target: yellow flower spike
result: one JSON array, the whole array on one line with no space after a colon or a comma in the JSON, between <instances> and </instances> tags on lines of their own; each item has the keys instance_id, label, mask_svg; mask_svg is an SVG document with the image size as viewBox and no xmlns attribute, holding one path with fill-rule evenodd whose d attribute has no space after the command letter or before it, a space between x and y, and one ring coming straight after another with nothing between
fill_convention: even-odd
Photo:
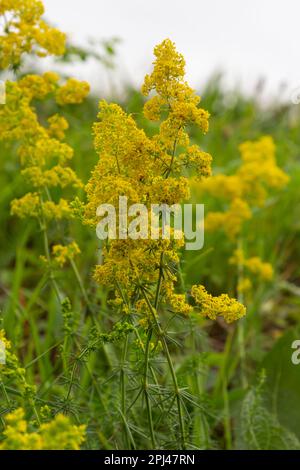
<instances>
[{"instance_id":1,"label":"yellow flower spike","mask_svg":"<svg viewBox=\"0 0 300 470\"><path fill-rule=\"evenodd\" d=\"M173 42L167 39L154 48L154 54L156 58L154 62L154 68L151 75L146 75L142 90L145 95L149 94L151 90L155 88L160 95L164 96L168 96L174 83L179 80L183 80L185 73L185 60L182 54L178 53Z\"/></svg>"},{"instance_id":2,"label":"yellow flower spike","mask_svg":"<svg viewBox=\"0 0 300 470\"><path fill-rule=\"evenodd\" d=\"M99 156L99 160L86 187L87 199L84 217L84 222L95 226L98 222L96 211L100 204L112 203L118 212L119 196L127 196L129 205L135 203L144 203L149 209L152 204L166 204L171 205L182 202L190 197L190 179L182 175L183 167L193 167L198 177L208 177L211 172L211 156L194 145L189 146L189 136L186 129L189 124L196 124L205 133L208 129L209 113L198 107L200 99L185 81L185 62L183 56L176 51L175 46L170 40L165 40L154 49L155 60L153 72L146 77L142 90L146 96L153 90L157 93L144 104L144 114L147 119L161 120L159 132L150 138L137 125L132 116L126 114L120 106L100 101L98 121L93 127L95 148ZM179 260L178 252L184 243L184 239L176 240L155 240L109 239L107 244L103 249L103 264L95 267L94 276L97 283L106 285L115 290L117 286L126 290L129 300L136 290L136 284L152 285L156 282L162 254L167 262L177 264ZM188 315L192 310L184 295L175 293L176 276L168 272L168 280L163 283L161 291L161 304L181 315ZM141 323L147 325L146 309L149 313L149 308L143 299L134 297L132 308L143 316Z\"/></svg>"},{"instance_id":3,"label":"yellow flower spike","mask_svg":"<svg viewBox=\"0 0 300 470\"><path fill-rule=\"evenodd\" d=\"M191 294L194 299L197 306L199 306L201 315L204 317L207 317L214 321L218 316L222 316L227 323L230 323L239 319L243 317L246 313L246 309L244 305L243 305L235 299L230 297L226 294L222 294L219 296L215 297L208 293L203 285L194 285L191 290Z\"/></svg>"},{"instance_id":4,"label":"yellow flower spike","mask_svg":"<svg viewBox=\"0 0 300 470\"><path fill-rule=\"evenodd\" d=\"M47 72L42 75L27 75L15 82L8 81L6 85L6 105L0 108L0 141L15 142L19 143L18 152L21 161L23 177L30 183L34 190L18 200L12 201L12 213L20 217L28 217L43 218L47 220L57 219L72 218L74 214L68 202L62 198L58 201L52 201L48 188L57 187L64 188L68 185L78 188L83 188L82 183L71 168L67 166L74 153L72 148L65 143L60 142L64 137L69 125L65 118L56 114L48 118L49 127L45 128L40 124L34 100L43 100L56 97L60 103L81 103L89 91L89 84L70 78L63 86L59 84L60 76L53 72ZM43 3L37 0L3 0L1 3L0 16L6 14L6 25L5 34L0 37L0 69L9 66L13 67L19 64L23 54L32 53L39 55L60 54L64 53L65 35L59 31L48 26L41 18L44 12Z\"/></svg>"},{"instance_id":5,"label":"yellow flower spike","mask_svg":"<svg viewBox=\"0 0 300 470\"><path fill-rule=\"evenodd\" d=\"M153 97L145 104L144 111L145 117L152 120L159 120L163 111L167 112L168 115L166 119L161 125L159 134L157 138L167 151L171 151L174 144L174 139L179 144L188 146L188 137L184 129L187 124L193 123L201 128L205 134L208 130L208 125L209 113L203 109L198 107L200 99L184 80L185 70L185 61L182 55L177 52L174 43L168 39L166 39L154 49L155 58L153 72L145 77L144 83L142 87L142 92L147 96L153 89L158 94Z\"/></svg>"}]
</instances>

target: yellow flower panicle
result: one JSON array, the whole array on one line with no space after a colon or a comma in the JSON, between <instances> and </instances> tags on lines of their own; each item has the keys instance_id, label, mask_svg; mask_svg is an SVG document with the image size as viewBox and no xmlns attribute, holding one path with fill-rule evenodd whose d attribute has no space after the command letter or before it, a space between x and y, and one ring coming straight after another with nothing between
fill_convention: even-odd
<instances>
[{"instance_id":1,"label":"yellow flower panicle","mask_svg":"<svg viewBox=\"0 0 300 470\"><path fill-rule=\"evenodd\" d=\"M242 179L244 186L244 193L254 205L263 206L266 200L268 194L267 189L281 189L288 183L289 179L288 175L281 170L277 165L275 155L276 148L272 138L269 136L265 136L254 142L248 141L240 145L240 150L242 161L243 162L238 172L238 176Z\"/></svg>"},{"instance_id":2,"label":"yellow flower panicle","mask_svg":"<svg viewBox=\"0 0 300 470\"><path fill-rule=\"evenodd\" d=\"M12 201L12 213L21 217L31 217L49 219L59 219L72 217L72 211L67 200L62 198L56 202L50 199L48 188L55 187L64 188L69 185L79 189L83 184L69 166L69 162L73 155L73 150L68 144L61 142L65 136L65 132L68 128L68 122L64 117L57 114L48 117L48 128L43 127L39 120L38 113L34 101L41 100L55 99L60 105L81 103L89 92L88 84L72 78L61 84L59 75L53 72L47 72L40 76L32 74L26 76L15 82L7 81L6 86L6 105L0 108L0 141L17 142L24 180L34 188L34 192L30 192L18 200ZM41 18L44 12L42 1L32 0L2 0L0 6L0 15L5 24L4 34L0 36L0 68L14 67L20 63L23 54L34 53L41 55L55 54L59 55L64 53L65 35L59 31L48 26Z\"/></svg>"},{"instance_id":3,"label":"yellow flower panicle","mask_svg":"<svg viewBox=\"0 0 300 470\"><path fill-rule=\"evenodd\" d=\"M146 75L144 83L141 91L147 96L152 90L156 91L157 95L150 99L146 105L144 110L145 116L151 119L158 120L162 111L168 110L168 117L164 122L161 129L162 132L160 138L166 130L166 138L169 130L170 136L177 132L176 126L183 128L185 124L193 122L203 129L204 133L208 131L208 123L209 113L198 107L200 99L184 80L185 72L185 61L183 56L176 51L175 44L167 38L154 49L155 60L152 75ZM171 140L170 144L174 143Z\"/></svg>"},{"instance_id":4,"label":"yellow flower panicle","mask_svg":"<svg viewBox=\"0 0 300 470\"><path fill-rule=\"evenodd\" d=\"M78 255L81 252L76 242L73 242L69 244L64 246L65 245L55 245L52 247L52 251L53 257L58 266L62 267L69 261L73 260L77 254Z\"/></svg>"},{"instance_id":5,"label":"yellow flower panicle","mask_svg":"<svg viewBox=\"0 0 300 470\"><path fill-rule=\"evenodd\" d=\"M227 211L221 212L209 212L205 220L205 229L209 231L214 231L219 230L221 227L230 239L235 239L238 234L239 234L244 222L252 218L252 213L250 207L245 200L237 198L232 200Z\"/></svg>"},{"instance_id":6,"label":"yellow flower panicle","mask_svg":"<svg viewBox=\"0 0 300 470\"><path fill-rule=\"evenodd\" d=\"M53 201L50 190L55 187L62 190L68 186L78 189L84 186L70 166L74 151L67 143L62 142L69 125L64 117L56 113L48 118L48 126L44 127L40 122L36 101L52 100L61 106L81 103L89 92L89 85L72 78L63 83L56 72L47 72L42 75L29 74L16 81L6 81L6 105L0 108L0 142L17 143L22 170L21 172L27 185L31 190L22 197L11 202L11 213L21 218L32 217L37 219L42 229L46 230L48 221L74 218L74 213L68 200L58 195ZM59 55L65 52L65 35L59 31L48 26L42 19L44 8L41 1L33 0L2 0L0 4L0 15L5 24L4 34L0 36L0 69L19 66L23 55L30 53L42 56L52 54ZM65 255L70 260L76 251L75 246L66 246L57 256L60 264Z\"/></svg>"},{"instance_id":7,"label":"yellow flower panicle","mask_svg":"<svg viewBox=\"0 0 300 470\"><path fill-rule=\"evenodd\" d=\"M191 294L194 299L196 304L199 308L202 316L210 318L211 320L215 320L218 316L222 316L227 323L230 323L239 319L243 317L246 313L246 309L244 305L243 305L235 299L231 298L226 294L222 294L219 296L215 297L210 294L206 291L205 287L201 285L194 285L191 290Z\"/></svg>"},{"instance_id":8,"label":"yellow flower panicle","mask_svg":"<svg viewBox=\"0 0 300 470\"><path fill-rule=\"evenodd\" d=\"M183 166L194 166L198 176L208 176L210 172L211 157L196 146L188 147L189 141L186 126L191 123L198 125L206 132L208 128L208 113L197 107L200 100L184 80L184 60L171 41L166 40L155 49L156 60L153 73L145 79L143 90L145 94L155 89L158 95L145 103L144 112L146 117L158 119L168 107L168 116L161 122L159 133L150 139L136 124L132 117L127 115L117 104L108 105L105 101L100 102L99 122L94 125L95 146L100 158L86 187L87 201L85 212L85 222L93 225L97 223L96 211L99 204L112 203L118 210L119 196L128 196L128 204L141 203L148 205L165 203L171 205L190 198L188 178L181 175ZM178 261L177 251L182 244L180 240L110 240L108 247L104 247L104 264L96 266L94 276L97 282L116 288L116 283L131 294L135 289L136 281L147 284L153 284L157 279L157 267L163 252L167 260ZM174 292L175 278L164 288L164 302L178 313L187 314L192 310L185 300L185 297ZM171 73L166 73L169 66Z\"/></svg>"},{"instance_id":9,"label":"yellow flower panicle","mask_svg":"<svg viewBox=\"0 0 300 470\"><path fill-rule=\"evenodd\" d=\"M226 209L222 212L212 212L207 215L205 228L209 231L214 231L217 229L222 228L230 239L234 239L241 232L244 222L252 217L252 208L257 207L264 207L269 193L272 189L281 189L288 183L289 179L288 175L277 166L275 155L275 146L271 136L265 136L253 142L245 142L239 146L242 161L234 175L215 175L208 179L202 180L199 187L200 191L211 195L219 199L224 199L228 204Z\"/></svg>"},{"instance_id":10,"label":"yellow flower panicle","mask_svg":"<svg viewBox=\"0 0 300 470\"><path fill-rule=\"evenodd\" d=\"M0 446L0 450L80 450L81 445L84 443L86 426L82 425L78 426L71 423L70 418L61 414L57 415L53 420L47 423L43 423L37 430L31 432L28 428L28 424L25 418L25 411L21 408L19 408L5 416L5 420L7 425L3 433L4 439Z\"/></svg>"},{"instance_id":11,"label":"yellow flower panicle","mask_svg":"<svg viewBox=\"0 0 300 470\"><path fill-rule=\"evenodd\" d=\"M56 29L49 26L42 18L44 11L44 7L42 2L38 0L1 0L0 7L0 16L4 25L4 30L0 36L0 71L9 67L19 67L23 53L32 53L42 57L49 55L62 55L65 50L65 46L66 38L65 34Z\"/></svg>"},{"instance_id":12,"label":"yellow flower panicle","mask_svg":"<svg viewBox=\"0 0 300 470\"><path fill-rule=\"evenodd\" d=\"M85 223L95 226L99 220L95 213L100 204L113 204L118 214L119 196L127 196L129 205L135 203L145 204L149 209L151 204L173 204L182 202L190 197L190 181L183 173L184 168L193 168L197 177L204 178L211 174L211 156L194 145L190 145L187 126L191 124L198 126L203 132L207 132L209 113L198 106L200 99L185 81L185 62L183 56L177 52L173 43L168 38L154 49L155 58L153 72L146 76L142 91L147 96L152 90L156 93L144 106L144 114L147 119L160 121L159 131L151 138L138 128L132 116L128 115L117 105L101 101L98 121L94 126L95 148L99 156L99 160L86 187L87 199L83 218ZM184 242L180 240L158 240L144 239L134 240L128 239L109 239L103 248L103 263L95 268L94 277L97 283L109 286L115 293L114 305L122 312L135 312L142 316L141 324L148 325L149 309L142 298L136 295L137 286L147 286L153 301L154 294L152 287L157 281L162 256L165 264L177 264L179 260L178 252ZM176 293L175 286L178 278L169 271L161 286L160 304L179 314L186 315L191 314L192 308L187 302L185 295ZM229 321L244 315L243 307L223 295L220 302L224 316ZM126 290L126 303L120 293Z\"/></svg>"},{"instance_id":13,"label":"yellow flower panicle","mask_svg":"<svg viewBox=\"0 0 300 470\"><path fill-rule=\"evenodd\" d=\"M0 109L0 140L13 141L17 140L19 144L18 152L23 169L22 173L25 179L36 191L28 194L20 199L12 201L12 213L22 217L29 216L38 218L44 213L45 217L49 219L72 217L72 211L67 201L62 199L56 203L52 201L43 201L49 196L41 197L46 188L57 187L64 188L69 185L79 189L83 186L76 174L68 165L73 156L73 149L67 144L60 141L64 138L64 132L69 127L65 118L56 114L49 117L49 127L45 128L40 124L36 110L32 103L32 99L48 99L60 88L58 83L59 77L55 74L47 73L42 76L29 75L17 82L9 82L7 86L7 101L6 106Z\"/></svg>"},{"instance_id":14,"label":"yellow flower panicle","mask_svg":"<svg viewBox=\"0 0 300 470\"><path fill-rule=\"evenodd\" d=\"M262 261L260 257L256 256L248 258L245 258L243 251L240 249L236 249L229 261L231 264L245 268L249 274L253 274L253 276L263 281L270 281L273 279L274 273L273 267L270 263Z\"/></svg>"},{"instance_id":15,"label":"yellow flower panicle","mask_svg":"<svg viewBox=\"0 0 300 470\"><path fill-rule=\"evenodd\" d=\"M205 166L205 171L201 173L202 166L200 163L199 175L207 176L210 172L209 168L211 161L208 155L201 154L199 149L195 146L189 149L189 136L186 130L187 124L194 124L201 128L205 134L208 130L209 113L203 109L198 107L200 99L184 80L185 72L185 61L183 56L177 52L174 43L168 39L166 39L154 49L155 60L153 71L150 75L146 75L142 89L143 94L147 96L153 89L156 93L144 106L144 116L150 120L160 120L161 116L166 116L161 123L159 132L154 138L165 151L171 152L169 166L167 170L168 175L173 170L174 158L174 149L177 145L185 147L185 157L187 162L196 160L199 168L199 159L206 161Z\"/></svg>"}]
</instances>

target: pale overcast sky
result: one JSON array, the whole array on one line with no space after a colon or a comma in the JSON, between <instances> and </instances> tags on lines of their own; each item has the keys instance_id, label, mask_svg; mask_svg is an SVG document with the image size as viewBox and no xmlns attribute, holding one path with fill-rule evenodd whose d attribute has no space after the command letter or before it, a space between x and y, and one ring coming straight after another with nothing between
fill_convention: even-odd
<instances>
[{"instance_id":1,"label":"pale overcast sky","mask_svg":"<svg viewBox=\"0 0 300 470\"><path fill-rule=\"evenodd\" d=\"M230 85L238 84L245 90L252 92L258 79L264 77L268 91L275 94L282 83L287 83L287 93L300 85L300 69L299 65L300 45L300 0L150 0L44 0L48 19L70 35L75 42L83 44L87 37L102 38L118 37L123 41L119 47L119 56L117 80L126 80L136 84L140 83L144 74L150 68L153 46L167 37L175 41L178 49L186 57L188 77L193 86L201 86L214 71L222 69L226 74L226 80ZM79 75L100 86L104 85L105 79L96 67L91 64L78 70Z\"/></svg>"}]
</instances>

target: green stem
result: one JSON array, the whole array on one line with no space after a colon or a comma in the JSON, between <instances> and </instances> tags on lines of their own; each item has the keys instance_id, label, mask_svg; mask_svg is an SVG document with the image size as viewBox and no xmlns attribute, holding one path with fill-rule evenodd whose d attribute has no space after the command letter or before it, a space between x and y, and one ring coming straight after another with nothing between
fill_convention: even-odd
<instances>
[{"instance_id":1,"label":"green stem","mask_svg":"<svg viewBox=\"0 0 300 470\"><path fill-rule=\"evenodd\" d=\"M177 135L174 141L172 154L171 157L171 161L168 169L166 175L166 180L169 177L172 171L173 164L175 157L176 150L177 146L179 133L181 129L181 126L179 126L177 133Z\"/></svg>"},{"instance_id":2,"label":"green stem","mask_svg":"<svg viewBox=\"0 0 300 470\"><path fill-rule=\"evenodd\" d=\"M97 328L100 334L102 330L99 322L95 313L93 306L90 301L86 290L79 272L75 262L71 258L70 262L77 281L89 311L91 315L92 320L94 324ZM103 343L102 348L107 365L111 368L112 368L112 362L108 351L105 344L104 345Z\"/></svg>"},{"instance_id":3,"label":"green stem","mask_svg":"<svg viewBox=\"0 0 300 470\"><path fill-rule=\"evenodd\" d=\"M85 301L90 310L92 310L92 308L85 288L81 277L75 262L73 259L70 259L70 263L77 281L82 294Z\"/></svg>"},{"instance_id":4,"label":"green stem","mask_svg":"<svg viewBox=\"0 0 300 470\"><path fill-rule=\"evenodd\" d=\"M245 339L244 324L243 320L239 320L237 328L237 336L239 352L241 364L241 381L243 389L246 389L248 384L246 376L246 362L245 343Z\"/></svg>"},{"instance_id":5,"label":"green stem","mask_svg":"<svg viewBox=\"0 0 300 470\"><path fill-rule=\"evenodd\" d=\"M46 226L45 221L43 216L40 222L40 226L43 237L44 248L46 259L47 259L50 272L50 281L52 285L55 292L57 298L60 304L62 300L61 295L54 276L53 271L51 267L51 260L49 248L49 244Z\"/></svg>"},{"instance_id":6,"label":"green stem","mask_svg":"<svg viewBox=\"0 0 300 470\"><path fill-rule=\"evenodd\" d=\"M126 416L126 393L125 372L125 366L128 349L128 335L126 335L126 337L123 348L121 361L120 370L120 378L121 400L121 408L123 420L127 423ZM128 434L128 427L126 423L125 427L126 445L127 449L129 447L128 442L130 442L130 437Z\"/></svg>"},{"instance_id":7,"label":"green stem","mask_svg":"<svg viewBox=\"0 0 300 470\"><path fill-rule=\"evenodd\" d=\"M149 355L152 335L152 328L150 328L148 332L145 351L144 377L144 392L146 403L148 420L150 431L151 440L152 448L156 450L156 444L155 440L153 423L152 414L151 402L150 400L148 388L149 387L148 380L149 359Z\"/></svg>"},{"instance_id":8,"label":"green stem","mask_svg":"<svg viewBox=\"0 0 300 470\"><path fill-rule=\"evenodd\" d=\"M157 329L158 335L164 350L171 375L175 393L177 407L179 420L179 425L181 440L181 448L186 449L185 435L185 431L183 413L180 392L179 388L176 374L170 354L167 343L166 339L165 334L157 318L156 313L153 308L145 291L141 285L141 290L150 311L153 317L154 322Z\"/></svg>"},{"instance_id":9,"label":"green stem","mask_svg":"<svg viewBox=\"0 0 300 470\"><path fill-rule=\"evenodd\" d=\"M240 358L241 364L241 379L242 386L245 390L248 385L247 381L246 368L246 363L245 340L245 326L244 319L239 319L237 327L237 338ZM244 273L243 265L239 262L238 269L238 286L243 279ZM240 303L244 303L244 296L238 287L238 300ZM242 241L243 240L239 239L238 244L238 249L241 250L243 249L242 245Z\"/></svg>"},{"instance_id":10,"label":"green stem","mask_svg":"<svg viewBox=\"0 0 300 470\"><path fill-rule=\"evenodd\" d=\"M154 382L157 388L159 391L159 383L155 373L155 371L150 362L148 365L148 366L152 376ZM139 344L141 344L141 347L144 354L145 352L145 347L143 343L137 328L134 327L134 332L138 341ZM158 403L158 406L163 412L164 408L163 399L160 392L158 391L159 397L161 401L161 403Z\"/></svg>"},{"instance_id":11,"label":"green stem","mask_svg":"<svg viewBox=\"0 0 300 470\"><path fill-rule=\"evenodd\" d=\"M154 449L156 448L156 444L155 440L153 423L151 402L149 394L148 371L150 369L149 358L150 348L153 330L151 325L148 331L145 349L144 371L143 384L144 394L146 403L148 420L150 432L152 448ZM155 296L155 300L154 304L156 310L157 309L159 301L161 286L163 275L163 251L161 254L160 261L159 274ZM154 371L152 371L152 375L155 376Z\"/></svg>"}]
</instances>

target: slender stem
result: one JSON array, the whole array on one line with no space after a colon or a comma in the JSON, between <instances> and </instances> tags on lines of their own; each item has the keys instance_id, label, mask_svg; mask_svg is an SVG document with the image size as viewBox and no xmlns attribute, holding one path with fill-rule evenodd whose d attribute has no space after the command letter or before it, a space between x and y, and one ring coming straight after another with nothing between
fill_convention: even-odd
<instances>
[{"instance_id":1,"label":"slender stem","mask_svg":"<svg viewBox=\"0 0 300 470\"><path fill-rule=\"evenodd\" d=\"M153 331L152 326L150 326L148 332L146 341L144 361L144 366L143 387L146 404L148 420L150 432L152 448L155 449L156 447L156 442L155 440L153 423L151 401L149 395L148 370L150 369L149 358L150 348ZM157 283L154 306L156 310L157 309L159 301L160 292L163 275L163 251L160 258L159 275Z\"/></svg>"},{"instance_id":2,"label":"slender stem","mask_svg":"<svg viewBox=\"0 0 300 470\"><path fill-rule=\"evenodd\" d=\"M70 259L70 263L76 279L77 281L82 294L85 302L88 308L88 310L91 314L93 320L96 326L100 329L100 327L95 314L94 309L90 301L82 279L75 262L73 259Z\"/></svg>"},{"instance_id":3,"label":"slender stem","mask_svg":"<svg viewBox=\"0 0 300 470\"><path fill-rule=\"evenodd\" d=\"M246 376L246 369L245 364L246 360L245 347L245 339L244 324L243 320L238 321L237 332L237 336L239 351L241 363L241 378L242 386L245 390L247 388L247 384L248 384Z\"/></svg>"},{"instance_id":4,"label":"slender stem","mask_svg":"<svg viewBox=\"0 0 300 470\"><path fill-rule=\"evenodd\" d=\"M73 259L70 259L70 263L77 281L82 294L85 301L90 310L92 310L91 304L89 299L85 288L81 277L75 262Z\"/></svg>"},{"instance_id":5,"label":"slender stem","mask_svg":"<svg viewBox=\"0 0 300 470\"><path fill-rule=\"evenodd\" d=\"M121 408L123 419L126 423L126 393L125 372L125 366L128 349L128 335L126 335L126 337L123 348L121 361L120 370L120 378L121 400ZM125 425L126 447L128 447L128 442L130 442L130 437L128 434L128 429L127 425Z\"/></svg>"},{"instance_id":6,"label":"slender stem","mask_svg":"<svg viewBox=\"0 0 300 470\"><path fill-rule=\"evenodd\" d=\"M139 344L141 344L142 351L145 353L145 347L142 341L139 333L137 328L133 325L134 327L134 332L139 342ZM149 362L149 369L156 386L158 387L159 384L156 376L155 371L151 364ZM124 295L122 288L118 282L117 280L116 283L116 284L121 296L124 303L129 307L130 307ZM158 406L163 408L163 405L161 404Z\"/></svg>"},{"instance_id":7,"label":"slender stem","mask_svg":"<svg viewBox=\"0 0 300 470\"><path fill-rule=\"evenodd\" d=\"M164 406L163 401L161 394L159 390L159 383L155 373L155 371L150 362L148 365L148 366L152 376L154 382L158 390L158 394L161 401L161 403L158 403L158 407L162 410L164 410ZM138 340L139 344L141 344L142 351L145 353L145 347L142 341L139 333L136 327L134 327L134 332Z\"/></svg>"},{"instance_id":8,"label":"slender stem","mask_svg":"<svg viewBox=\"0 0 300 470\"><path fill-rule=\"evenodd\" d=\"M152 447L154 449L156 448L156 444L155 440L153 423L152 414L151 403L149 395L148 386L149 388L148 379L149 360L149 356L152 334L152 328L150 328L148 332L145 351L145 355L144 376L144 392L146 403L148 419L149 424L150 432Z\"/></svg>"},{"instance_id":9,"label":"slender stem","mask_svg":"<svg viewBox=\"0 0 300 470\"><path fill-rule=\"evenodd\" d=\"M172 377L173 382L175 391L177 406L179 417L180 430L181 438L182 449L186 449L184 424L183 413L180 394L180 390L178 386L178 383L177 378L173 364L167 344L167 342L164 334L164 332L162 337L161 337L163 345Z\"/></svg>"},{"instance_id":10,"label":"slender stem","mask_svg":"<svg viewBox=\"0 0 300 470\"><path fill-rule=\"evenodd\" d=\"M179 132L181 128L181 126L179 126L177 133L177 135L174 141L172 154L171 159L170 165L167 171L166 176L166 180L170 175L172 170L173 164L175 157L176 150L178 141Z\"/></svg>"},{"instance_id":11,"label":"slender stem","mask_svg":"<svg viewBox=\"0 0 300 470\"><path fill-rule=\"evenodd\" d=\"M163 268L164 256L164 252L161 252L160 260L159 273L159 277L158 279L156 292L154 304L155 309L157 310L159 302L160 293L163 276Z\"/></svg>"},{"instance_id":12,"label":"slender stem","mask_svg":"<svg viewBox=\"0 0 300 470\"><path fill-rule=\"evenodd\" d=\"M50 271L50 280L54 289L56 295L59 302L60 304L62 299L60 294L59 289L55 280L51 266L51 260L49 248L49 244L46 226L46 223L43 214L42 215L40 219L40 226L43 237L44 248L46 259L47 259ZM41 208L42 206L42 197L41 199Z\"/></svg>"},{"instance_id":13,"label":"slender stem","mask_svg":"<svg viewBox=\"0 0 300 470\"><path fill-rule=\"evenodd\" d=\"M101 331L101 327L98 320L94 310L93 306L90 301L86 290L84 286L83 282L77 267L76 264L72 258L70 261L70 263L77 281L84 299L88 308L89 313L90 312L92 320L94 324L97 328L100 333ZM105 343L104 345L103 343L102 348L108 367L112 368L112 363L107 349Z\"/></svg>"},{"instance_id":14,"label":"slender stem","mask_svg":"<svg viewBox=\"0 0 300 470\"><path fill-rule=\"evenodd\" d=\"M241 363L241 377L242 387L246 390L248 383L247 384L246 368L246 364L245 341L245 326L244 319L240 319L238 323L237 328L237 337L239 352ZM240 262L238 265L238 286L243 279L244 273L243 265ZM243 293L238 287L238 300L240 303L244 303L244 297ZM243 240L239 239L238 244L238 249L241 250L242 248L242 241Z\"/></svg>"},{"instance_id":15,"label":"slender stem","mask_svg":"<svg viewBox=\"0 0 300 470\"><path fill-rule=\"evenodd\" d=\"M165 352L174 387L177 406L179 419L179 424L181 440L181 445L182 449L186 449L185 435L185 431L183 413L180 392L179 388L176 374L170 354L167 343L166 339L165 334L157 318L156 313L153 308L147 294L141 285L141 290L149 309L151 313L160 338L161 343Z\"/></svg>"}]
</instances>

